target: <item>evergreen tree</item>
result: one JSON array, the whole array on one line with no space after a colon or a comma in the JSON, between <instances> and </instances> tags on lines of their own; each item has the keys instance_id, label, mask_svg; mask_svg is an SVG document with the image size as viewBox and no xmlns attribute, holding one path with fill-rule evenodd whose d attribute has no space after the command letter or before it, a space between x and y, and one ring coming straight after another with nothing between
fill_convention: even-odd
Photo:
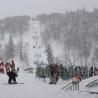
<instances>
[{"instance_id":1,"label":"evergreen tree","mask_svg":"<svg viewBox=\"0 0 98 98\"><path fill-rule=\"evenodd\" d=\"M69 77L72 78L74 76L75 72L74 71L74 67L72 66L71 65L68 69Z\"/></svg>"},{"instance_id":2,"label":"evergreen tree","mask_svg":"<svg viewBox=\"0 0 98 98\"><path fill-rule=\"evenodd\" d=\"M15 46L13 42L12 36L11 33L8 41L8 43L5 48L5 60L8 61L14 58L15 56Z\"/></svg>"},{"instance_id":3,"label":"evergreen tree","mask_svg":"<svg viewBox=\"0 0 98 98\"><path fill-rule=\"evenodd\" d=\"M84 69L83 74L84 78L88 78L89 76L88 67L86 66L84 66Z\"/></svg>"},{"instance_id":4,"label":"evergreen tree","mask_svg":"<svg viewBox=\"0 0 98 98\"><path fill-rule=\"evenodd\" d=\"M64 80L66 80L70 78L69 72L65 66L64 68L61 64L60 69L60 77Z\"/></svg>"},{"instance_id":5,"label":"evergreen tree","mask_svg":"<svg viewBox=\"0 0 98 98\"><path fill-rule=\"evenodd\" d=\"M43 76L45 75L44 68L42 68L42 67L38 65L36 71L36 77L42 78L46 78Z\"/></svg>"},{"instance_id":6,"label":"evergreen tree","mask_svg":"<svg viewBox=\"0 0 98 98\"><path fill-rule=\"evenodd\" d=\"M46 77L50 77L50 75L51 75L49 66L48 64L45 68L45 73Z\"/></svg>"},{"instance_id":7,"label":"evergreen tree","mask_svg":"<svg viewBox=\"0 0 98 98\"><path fill-rule=\"evenodd\" d=\"M93 66L92 65L89 71L89 77L92 77L94 72Z\"/></svg>"}]
</instances>

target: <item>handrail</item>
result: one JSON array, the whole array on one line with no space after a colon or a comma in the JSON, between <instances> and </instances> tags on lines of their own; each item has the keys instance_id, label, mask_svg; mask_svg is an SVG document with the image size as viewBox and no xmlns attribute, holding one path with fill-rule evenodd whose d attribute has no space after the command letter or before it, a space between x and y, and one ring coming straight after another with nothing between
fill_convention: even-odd
<instances>
[{"instance_id":1,"label":"handrail","mask_svg":"<svg viewBox=\"0 0 98 98\"><path fill-rule=\"evenodd\" d=\"M62 89L63 89L67 87L71 84L72 84L72 82L61 88Z\"/></svg>"},{"instance_id":2,"label":"handrail","mask_svg":"<svg viewBox=\"0 0 98 98\"><path fill-rule=\"evenodd\" d=\"M84 86L88 87L91 87L95 85L98 85L98 79L95 80L91 82Z\"/></svg>"},{"instance_id":3,"label":"handrail","mask_svg":"<svg viewBox=\"0 0 98 98\"><path fill-rule=\"evenodd\" d=\"M61 88L62 89L67 90L71 90L75 91L79 90L79 82L76 83L72 82Z\"/></svg>"}]
</instances>

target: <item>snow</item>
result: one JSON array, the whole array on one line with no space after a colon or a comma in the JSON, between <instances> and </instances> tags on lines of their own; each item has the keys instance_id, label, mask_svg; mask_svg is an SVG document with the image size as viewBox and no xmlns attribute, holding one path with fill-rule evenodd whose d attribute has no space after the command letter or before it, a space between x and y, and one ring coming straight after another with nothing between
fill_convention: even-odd
<instances>
[{"instance_id":1,"label":"snow","mask_svg":"<svg viewBox=\"0 0 98 98\"><path fill-rule=\"evenodd\" d=\"M0 74L0 96L1 96L0 98L73 98L71 97L76 98L98 98L98 95L94 94L86 93L88 92L72 91L67 91L60 89L64 86L70 82L70 79L69 81L65 81L59 80L57 84L56 85L52 85L48 84L49 80L50 79L46 79L46 82L44 83L43 79L41 79L35 78L35 75L33 74L27 73L29 74L25 73L19 73L19 75L17 79L18 82L24 82L24 84L8 85L9 84L3 85L6 83L7 83L8 78L6 74ZM84 87L85 85L86 84L94 80L94 79L98 79L98 75L97 77L93 77L82 81L80 84L81 91L82 90L86 90L88 89ZM94 87L94 88L89 89L91 90L95 90L96 92L98 91L98 87Z\"/></svg>"},{"instance_id":2,"label":"snow","mask_svg":"<svg viewBox=\"0 0 98 98\"><path fill-rule=\"evenodd\" d=\"M46 79L46 80L45 84L43 79L39 79L35 77L35 74L25 73L24 74L22 68L23 66L17 56L15 59L14 59L16 64L16 68L18 67L20 68L22 73L19 73L19 75L17 79L18 82L24 82L24 84L10 85L7 84L8 78L6 74L0 74L0 98L73 98L98 98L98 95L94 94L91 94L87 92L79 92L82 91L98 91L98 85L97 87L89 88L89 89L84 86L98 78L98 76L95 76L91 78L86 79L81 81L80 86L80 91L68 91L60 89L66 85L71 82L71 80L67 81L62 81L60 78L56 85L50 85L49 83L49 79ZM29 29L28 33L26 32L23 37L23 41L24 43L28 43L28 47L29 61L30 66L28 67L34 67L35 65L33 64L34 60L34 55L37 54L41 54L42 56L42 61L43 59L45 63L47 63L46 59L47 59L45 52L45 49L41 42L41 39L38 40L38 46L42 47L40 48L42 49L33 49L33 45L35 45L35 39L34 41L33 37L35 30L40 38L40 34L39 22L33 21L33 22L31 21L30 29ZM62 44L59 45L58 43L56 46L56 42L52 42L51 47L52 45L53 50L56 50L54 51L53 52L54 56L62 58L63 54L63 48ZM6 43L8 40L9 35L6 35L4 39L1 43L2 44L6 45ZM14 38L14 44L18 44L17 43L19 39L18 37L16 38ZM33 31L32 29L33 27Z\"/></svg>"},{"instance_id":3,"label":"snow","mask_svg":"<svg viewBox=\"0 0 98 98\"><path fill-rule=\"evenodd\" d=\"M41 38L41 34L40 36L41 31L40 22L36 20L34 20L36 21L32 20L32 16L30 21L29 25L30 23L28 31L23 35L23 41L24 43L28 43L28 51L27 49L28 53L29 66L32 66L33 64L33 67L36 67L33 63L38 60L42 61L46 63L47 62L47 58L45 52L45 48L42 43Z\"/></svg>"}]
</instances>

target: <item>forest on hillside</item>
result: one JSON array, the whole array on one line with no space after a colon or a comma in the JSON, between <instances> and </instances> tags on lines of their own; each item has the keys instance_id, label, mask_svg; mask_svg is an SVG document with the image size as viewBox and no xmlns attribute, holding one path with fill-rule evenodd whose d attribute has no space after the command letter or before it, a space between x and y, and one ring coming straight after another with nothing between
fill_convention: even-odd
<instances>
[{"instance_id":1,"label":"forest on hillside","mask_svg":"<svg viewBox=\"0 0 98 98\"><path fill-rule=\"evenodd\" d=\"M45 32L42 33L43 42L45 45L50 44L51 44L51 41L54 41L60 44L63 44L64 52L64 56L66 64L73 65L98 65L98 9L94 9L94 10L90 12L84 9L80 10L67 12L65 14L57 13L53 13L48 15L46 14L38 15L37 18L43 25L44 23L45 28Z\"/></svg>"},{"instance_id":2,"label":"forest on hillside","mask_svg":"<svg viewBox=\"0 0 98 98\"><path fill-rule=\"evenodd\" d=\"M56 51L52 49L51 44L53 42L58 45L62 45L61 48L63 48L64 61L66 65L94 65L94 66L98 65L98 9L94 9L94 10L90 12L85 10L86 9L82 9L80 10L74 11L70 11L63 14L61 13L52 13L48 15L47 14L43 14L36 16L36 20L40 21L41 24L44 28L43 32L41 32L42 42L46 47L47 48L46 50L50 49L52 51ZM4 19L0 19L0 40L2 41L7 33L8 34L11 35L10 36L8 44L10 43L10 41L18 35L23 35L25 32L30 33L26 31L28 31L29 23L31 19L31 17L29 16L15 16L11 17L8 17ZM3 49L3 46L1 42L0 43L0 53L1 57L2 55L4 56L6 52L5 53L6 49ZM55 56L51 53L50 52L51 56L47 55L48 56L52 58L56 59L56 61L61 62L59 57L53 57ZM22 41L21 39L20 42L20 46L21 48ZM17 45L16 47L15 45L15 51L16 49ZM20 51L21 53L21 50ZM53 63L53 60L52 61Z\"/></svg>"},{"instance_id":3,"label":"forest on hillside","mask_svg":"<svg viewBox=\"0 0 98 98\"><path fill-rule=\"evenodd\" d=\"M15 16L11 17L8 17L4 19L0 19L0 61L1 59L6 62L11 61L9 60L16 58L14 59L18 58L20 61L21 62L25 64L28 64L28 59L27 48L27 44L23 42L22 35L26 32L27 32L29 28L28 28L29 26L30 16ZM14 42L16 41L17 43Z\"/></svg>"},{"instance_id":4,"label":"forest on hillside","mask_svg":"<svg viewBox=\"0 0 98 98\"><path fill-rule=\"evenodd\" d=\"M20 34L20 35L27 31L28 29L30 18L30 16L15 16L11 17L8 17L4 19L0 19L0 35L2 39L5 35L5 34L9 33L7 34L12 33L14 37L15 36L18 34Z\"/></svg>"}]
</instances>

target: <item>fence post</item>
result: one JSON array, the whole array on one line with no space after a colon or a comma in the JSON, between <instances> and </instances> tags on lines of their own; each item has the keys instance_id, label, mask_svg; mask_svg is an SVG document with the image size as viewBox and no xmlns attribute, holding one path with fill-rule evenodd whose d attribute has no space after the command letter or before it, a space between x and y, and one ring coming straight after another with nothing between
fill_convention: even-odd
<instances>
[{"instance_id":1,"label":"fence post","mask_svg":"<svg viewBox=\"0 0 98 98\"><path fill-rule=\"evenodd\" d=\"M75 91L76 90L77 91L78 90L79 92L79 82L75 83L76 82L72 82L72 90Z\"/></svg>"}]
</instances>

